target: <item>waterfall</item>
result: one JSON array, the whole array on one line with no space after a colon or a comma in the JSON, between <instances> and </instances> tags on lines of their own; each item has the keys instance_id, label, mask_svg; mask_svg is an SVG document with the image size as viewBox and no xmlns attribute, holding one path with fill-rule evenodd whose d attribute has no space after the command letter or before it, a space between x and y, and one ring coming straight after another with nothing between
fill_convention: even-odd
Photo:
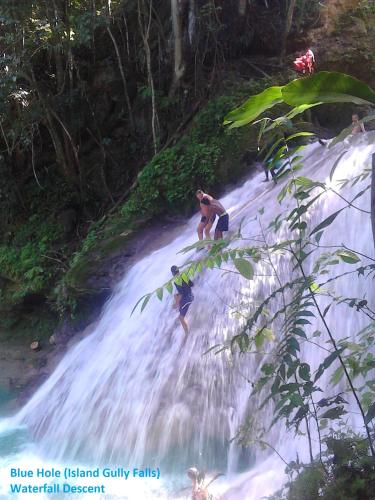
<instances>
[{"instance_id":1,"label":"waterfall","mask_svg":"<svg viewBox=\"0 0 375 500\"><path fill-rule=\"evenodd\" d=\"M261 354L231 355L226 351L205 353L211 346L223 344L236 333L244 321L233 306L243 302L243 311L269 294L277 285L266 263L255 265L255 279L249 281L234 273L216 269L205 271L194 279L194 301L187 315L192 330L186 342L169 294L161 302L153 296L143 312L132 310L138 298L170 279L170 266L180 265L199 254L177 252L195 241L198 215L180 227L179 236L167 245L156 250L133 266L124 276L104 308L95 330L67 353L50 377L16 416L0 423L0 498L15 498L16 494L9 496L9 467L36 464L82 464L87 467L115 465L162 468L163 481L143 491L139 482L122 497L131 499L178 498L171 492L184 482L180 475L191 465L226 472L226 477L217 487L227 500L255 500L276 490L285 481L283 462L269 450L263 451L255 446L245 452L231 440L254 403L249 397L252 381L257 379L263 358ZM266 228L279 212L292 209L292 201L286 198L280 207L276 198L283 184L262 183L264 173L260 173L221 199L230 216L232 234L241 225L243 235L259 235L259 226L253 217L264 207L263 224ZM344 150L348 150L335 171L334 180L353 176L372 160L374 133L367 133L329 149L313 143L304 150L305 165L301 175L326 181L337 156ZM335 231L326 231L321 241L326 245L343 243L368 255L373 255L370 218L367 214L348 208L335 220ZM297 452L302 459L307 457L306 445L286 432L284 425L274 425L267 438L286 460L294 459ZM345 317L330 312L329 321L342 337L355 334L366 323L357 313L345 311ZM312 228L344 204L336 195L327 193L311 215ZM360 286L344 278L340 283L340 293L359 297L365 295ZM316 368L324 357L317 359L317 352L306 343L301 348L301 356ZM277 262L278 271L284 278L291 275L290 264L282 255ZM266 425L273 419L272 407L266 407L255 419ZM370 206L368 193L356 202L358 206ZM374 291L367 291L366 299L374 305ZM111 492L114 499L119 491L114 480ZM359 421L352 424L361 430ZM231 265L221 266L230 271Z\"/></svg>"}]
</instances>

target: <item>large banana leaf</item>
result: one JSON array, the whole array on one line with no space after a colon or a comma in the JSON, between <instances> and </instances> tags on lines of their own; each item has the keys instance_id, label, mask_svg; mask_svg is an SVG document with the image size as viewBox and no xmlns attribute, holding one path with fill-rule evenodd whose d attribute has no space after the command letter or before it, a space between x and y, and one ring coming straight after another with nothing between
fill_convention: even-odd
<instances>
[{"instance_id":1,"label":"large banana leaf","mask_svg":"<svg viewBox=\"0 0 375 500\"><path fill-rule=\"evenodd\" d=\"M230 128L237 128L247 124L253 121L263 112L279 103L283 102L281 91L282 87L278 86L271 87L256 95L252 96L241 106L228 113L224 120L224 125L230 125Z\"/></svg>"},{"instance_id":2,"label":"large banana leaf","mask_svg":"<svg viewBox=\"0 0 375 500\"><path fill-rule=\"evenodd\" d=\"M234 128L240 127L253 121L266 110L271 108L277 104L284 102L296 108L291 111L292 115L297 114L304 110L314 105L318 105L324 103L347 102L352 102L356 104L375 104L375 92L365 83L353 77L342 73L332 72L320 72L311 76L297 79L281 87L271 87L259 94L252 96L240 107L235 109L228 113L224 120L224 124Z\"/></svg>"},{"instance_id":3,"label":"large banana leaf","mask_svg":"<svg viewBox=\"0 0 375 500\"><path fill-rule=\"evenodd\" d=\"M325 103L348 102L352 102L356 104L375 104L375 92L365 83L355 78L345 74L336 72L319 72L310 77L303 78L294 80L282 88L282 96L285 103L294 106L298 106L304 104L312 104L320 102Z\"/></svg>"}]
</instances>

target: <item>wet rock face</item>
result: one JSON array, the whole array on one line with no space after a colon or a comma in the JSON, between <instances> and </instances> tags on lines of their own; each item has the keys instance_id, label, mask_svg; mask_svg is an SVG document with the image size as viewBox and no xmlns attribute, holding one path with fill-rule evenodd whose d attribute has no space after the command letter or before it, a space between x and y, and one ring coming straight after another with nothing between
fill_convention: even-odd
<instances>
[{"instance_id":1,"label":"wet rock face","mask_svg":"<svg viewBox=\"0 0 375 500\"><path fill-rule=\"evenodd\" d=\"M336 20L342 15L349 10L353 9L358 6L360 0L327 0L325 3L325 7L323 10L324 29L326 33L330 33L335 30Z\"/></svg>"},{"instance_id":2,"label":"wet rock face","mask_svg":"<svg viewBox=\"0 0 375 500\"><path fill-rule=\"evenodd\" d=\"M326 2L326 6L323 12L323 27L310 33L311 42L316 52L319 70L339 71L350 74L369 83L371 86L375 86L375 7L369 2L360 2L356 0L331 0Z\"/></svg>"},{"instance_id":3,"label":"wet rock face","mask_svg":"<svg viewBox=\"0 0 375 500\"><path fill-rule=\"evenodd\" d=\"M44 378L45 367L47 363L46 351L30 351L30 347L26 345L19 345L0 342L1 353L0 356L0 415L8 414L18 407L20 403L19 398L25 401L31 394L31 387L34 391Z\"/></svg>"}]
</instances>

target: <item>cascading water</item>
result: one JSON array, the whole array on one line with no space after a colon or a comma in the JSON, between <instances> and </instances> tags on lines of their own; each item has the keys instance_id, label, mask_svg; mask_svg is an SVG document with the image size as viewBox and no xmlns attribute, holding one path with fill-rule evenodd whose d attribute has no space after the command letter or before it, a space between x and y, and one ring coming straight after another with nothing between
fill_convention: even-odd
<instances>
[{"instance_id":1,"label":"cascading water","mask_svg":"<svg viewBox=\"0 0 375 500\"><path fill-rule=\"evenodd\" d=\"M203 355L211 346L224 343L234 335L243 322L234 305L243 302L245 308L267 296L277 284L268 264L257 264L255 280L248 281L234 273L217 270L207 271L196 277L194 289L195 300L188 314L191 332L185 344L176 311L171 309L172 298L168 296L161 303L153 297L143 312L130 313L137 299L169 279L171 264L181 265L196 254L178 255L179 250L195 241L197 216L181 227L180 235L174 241L139 261L124 277L105 307L95 331L68 352L50 378L14 418L0 423L0 498L17 498L16 494L9 494L9 467L38 466L42 464L83 464L88 467L109 465L131 467L160 467L163 478L157 485L144 482L122 487L114 479L105 498L151 499L179 497L175 492L181 484L180 475L193 463L208 470L215 469L228 473L225 481L216 485L227 500L255 500L276 490L284 482L283 464L276 455L254 449L245 452L230 441L249 408L250 381L257 380L262 354L232 357L227 351ZM259 235L259 226L254 217L262 206L265 210L262 218L264 227L282 210L286 210L291 202L287 200L280 206L275 198L281 187L262 184L260 173L221 200L230 214L232 232L241 222L243 235ZM335 178L339 179L352 176L369 162L373 151L374 133L351 139L351 146L342 144L328 150L315 144L306 148L303 175L325 181L336 158L345 149L349 149L336 171ZM368 255L374 255L369 214L350 209L343 212L335 223L335 231L327 231L321 241L326 245L343 243ZM307 455L305 444L289 437L281 423L268 435L268 440L286 460ZM345 311L345 316L329 317L336 332L343 336L354 335L364 324L359 315ZM343 205L343 201L333 194L327 194L311 216L312 227ZM306 343L301 349L303 355L315 369L322 360ZM281 256L276 263L280 275L285 279L291 272L287 259ZM350 296L364 296L364 290L354 290L348 279L339 283L342 294L350 286ZM266 426L273 418L271 406L255 418ZM359 206L370 206L366 195L357 201ZM368 291L366 299L373 303L373 292ZM249 471L237 475L239 469ZM54 498L41 495L37 498Z\"/></svg>"}]
</instances>

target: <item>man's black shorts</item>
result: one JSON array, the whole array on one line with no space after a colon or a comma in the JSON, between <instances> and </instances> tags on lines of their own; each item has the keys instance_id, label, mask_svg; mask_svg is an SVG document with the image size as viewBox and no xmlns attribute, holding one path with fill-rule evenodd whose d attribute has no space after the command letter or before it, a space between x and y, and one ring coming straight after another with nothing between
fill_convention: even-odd
<instances>
[{"instance_id":1,"label":"man's black shorts","mask_svg":"<svg viewBox=\"0 0 375 500\"><path fill-rule=\"evenodd\" d=\"M228 231L229 223L229 215L227 214L223 214L225 215L220 216L217 224L215 230L223 232L224 231Z\"/></svg>"},{"instance_id":2,"label":"man's black shorts","mask_svg":"<svg viewBox=\"0 0 375 500\"><path fill-rule=\"evenodd\" d=\"M180 300L179 307L179 312L181 316L185 317L186 314L194 298L191 294L191 296L186 296L182 295Z\"/></svg>"}]
</instances>

